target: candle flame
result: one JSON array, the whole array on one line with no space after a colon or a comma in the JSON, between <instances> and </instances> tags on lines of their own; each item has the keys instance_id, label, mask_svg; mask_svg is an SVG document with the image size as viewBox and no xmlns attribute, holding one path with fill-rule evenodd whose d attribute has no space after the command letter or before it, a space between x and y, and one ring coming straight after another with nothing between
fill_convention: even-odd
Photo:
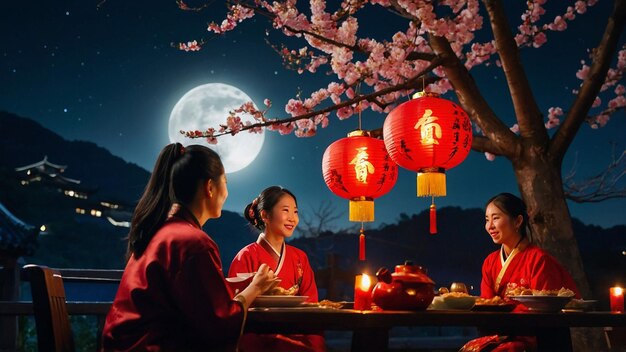
<instances>
[{"instance_id":1,"label":"candle flame","mask_svg":"<svg viewBox=\"0 0 626 352\"><path fill-rule=\"evenodd\" d=\"M615 295L619 296L623 294L623 289L620 287L615 287L614 291Z\"/></svg>"},{"instance_id":2,"label":"candle flame","mask_svg":"<svg viewBox=\"0 0 626 352\"><path fill-rule=\"evenodd\" d=\"M366 291L368 291L371 285L371 281L370 277L366 274L362 274L361 279L360 286L361 290Z\"/></svg>"}]
</instances>

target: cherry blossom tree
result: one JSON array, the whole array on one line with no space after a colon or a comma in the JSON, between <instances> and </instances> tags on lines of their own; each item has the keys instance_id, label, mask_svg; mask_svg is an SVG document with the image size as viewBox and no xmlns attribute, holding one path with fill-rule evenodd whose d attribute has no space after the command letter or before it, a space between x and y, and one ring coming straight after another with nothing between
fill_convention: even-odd
<instances>
[{"instance_id":1,"label":"cherry blossom tree","mask_svg":"<svg viewBox=\"0 0 626 352\"><path fill-rule=\"evenodd\" d=\"M307 4L299 4L294 0L268 2L264 0L234 0L228 3L228 16L220 23L210 23L207 30L216 36L236 28L241 22L257 16L265 17L275 30L289 37L289 44L301 39L302 47L295 49L273 44L274 49L282 56L285 66L304 74L315 73L323 68L331 70L337 79L306 97L298 96L288 101L284 109L290 117L274 118L267 115L271 102L266 99L264 111L249 103L232 112L222 126L210 126L206 131L181 131L191 138L205 138L215 144L219 135L268 130L305 137L313 136L318 128L328 126L332 113L342 120L367 109L386 114L413 93L421 90L454 96L469 115L476 129L472 150L484 153L489 160L499 156L509 160L516 176L520 193L528 206L531 226L538 244L556 256L572 273L584 296L590 297L590 289L585 276L567 204L561 168L564 156L581 127L586 124L592 128L603 128L613 115L626 107L624 72L626 68L626 45L620 45L626 14L626 0L615 0L613 10L605 25L604 33L575 74L581 82L569 107L552 106L545 115L540 111L520 56L520 50L543 47L553 32L566 30L569 22L580 19L598 0L582 0L559 3L562 11L549 15L545 9L547 0L528 0L520 18L507 18L502 0L345 0L333 10L325 0L312 0ZM486 101L469 71L480 65L489 65L504 72L516 121L513 126L507 126ZM358 37L359 12L371 8L394 13L406 26L386 40ZM183 50L199 50L208 43L203 40L178 45ZM244 124L238 116L243 113L250 113L257 122ZM491 39L485 41L477 40L479 32L488 34ZM195 10L178 0L179 7L184 10Z\"/></svg>"}]
</instances>

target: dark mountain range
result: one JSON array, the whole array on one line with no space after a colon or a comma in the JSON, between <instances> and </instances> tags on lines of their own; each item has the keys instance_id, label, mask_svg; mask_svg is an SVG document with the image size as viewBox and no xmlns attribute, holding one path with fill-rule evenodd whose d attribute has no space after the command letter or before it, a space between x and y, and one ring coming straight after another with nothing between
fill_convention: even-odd
<instances>
[{"instance_id":1,"label":"dark mountain range","mask_svg":"<svg viewBox=\"0 0 626 352\"><path fill-rule=\"evenodd\" d=\"M40 161L47 155L50 162L67 166L64 176L82 181L83 186L98 189L96 196L105 195L111 200L119 201L133 205L141 195L149 177L149 172L135 164L129 163L91 142L79 141L68 141L32 120L14 115L0 110L0 165L7 168L14 168L31 164Z\"/></svg>"},{"instance_id":2,"label":"dark mountain range","mask_svg":"<svg viewBox=\"0 0 626 352\"><path fill-rule=\"evenodd\" d=\"M21 187L14 178L14 168L40 161L47 154L50 161L68 166L67 177L78 179L98 189L96 194L103 199L117 199L133 204L139 197L149 177L149 173L135 164L127 162L90 142L67 141L33 121L0 111L0 201L20 219L34 225L47 224L50 229L50 235L40 236L39 247L34 256L24 260L56 267L123 268L127 228L115 227L103 220L75 213L73 200L43 186ZM452 281L462 281L474 287L472 292L478 295L482 261L488 253L497 249L484 230L484 211L480 209L463 209L456 207L438 209L438 234L430 235L428 231L428 211L413 215L402 214L396 224L383 224L377 229L366 230L367 246L367 261L363 265L357 261L358 232L341 231L337 233L326 232L315 238L295 238L289 243L306 251L314 269L326 268L328 258L332 256L337 269L345 272L347 277L363 272L375 273L378 268L383 266L391 268L407 259L425 267L437 286L449 286ZM623 274L626 267L626 226L617 226L607 229L586 225L574 219L574 229L589 280L592 286L594 298L605 300L609 287L619 283L626 284ZM256 239L256 233L250 230L242 216L225 210L220 219L209 220L204 228L219 244L225 271L238 250ZM346 283L345 292L352 292L351 283Z\"/></svg>"}]
</instances>

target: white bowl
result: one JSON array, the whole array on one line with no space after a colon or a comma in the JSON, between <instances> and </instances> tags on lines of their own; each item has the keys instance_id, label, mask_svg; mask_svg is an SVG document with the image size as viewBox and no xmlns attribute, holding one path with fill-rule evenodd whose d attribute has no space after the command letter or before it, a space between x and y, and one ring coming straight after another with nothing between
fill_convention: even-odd
<instances>
[{"instance_id":1,"label":"white bowl","mask_svg":"<svg viewBox=\"0 0 626 352\"><path fill-rule=\"evenodd\" d=\"M468 310L472 308L475 304L477 297L475 296L462 296L458 297L452 296L444 296L443 299L444 304L450 309L464 310Z\"/></svg>"}]
</instances>

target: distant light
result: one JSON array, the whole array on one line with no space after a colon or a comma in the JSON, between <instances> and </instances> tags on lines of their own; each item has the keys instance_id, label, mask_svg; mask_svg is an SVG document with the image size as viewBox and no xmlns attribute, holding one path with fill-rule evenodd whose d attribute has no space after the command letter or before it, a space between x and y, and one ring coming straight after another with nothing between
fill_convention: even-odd
<instances>
[{"instance_id":1,"label":"distant light","mask_svg":"<svg viewBox=\"0 0 626 352\"><path fill-rule=\"evenodd\" d=\"M70 14L69 10L68 12L67 10L65 14L67 15L65 16L67 16L71 15Z\"/></svg>"},{"instance_id":2,"label":"distant light","mask_svg":"<svg viewBox=\"0 0 626 352\"><path fill-rule=\"evenodd\" d=\"M40 227L40 231L43 232L45 232L47 229L46 225L41 225Z\"/></svg>"},{"instance_id":3,"label":"distant light","mask_svg":"<svg viewBox=\"0 0 626 352\"><path fill-rule=\"evenodd\" d=\"M64 107L63 112L67 113L69 111L67 110L69 109L65 108Z\"/></svg>"},{"instance_id":4,"label":"distant light","mask_svg":"<svg viewBox=\"0 0 626 352\"><path fill-rule=\"evenodd\" d=\"M626 250L624 251L622 251L622 255L626 256Z\"/></svg>"}]
</instances>

